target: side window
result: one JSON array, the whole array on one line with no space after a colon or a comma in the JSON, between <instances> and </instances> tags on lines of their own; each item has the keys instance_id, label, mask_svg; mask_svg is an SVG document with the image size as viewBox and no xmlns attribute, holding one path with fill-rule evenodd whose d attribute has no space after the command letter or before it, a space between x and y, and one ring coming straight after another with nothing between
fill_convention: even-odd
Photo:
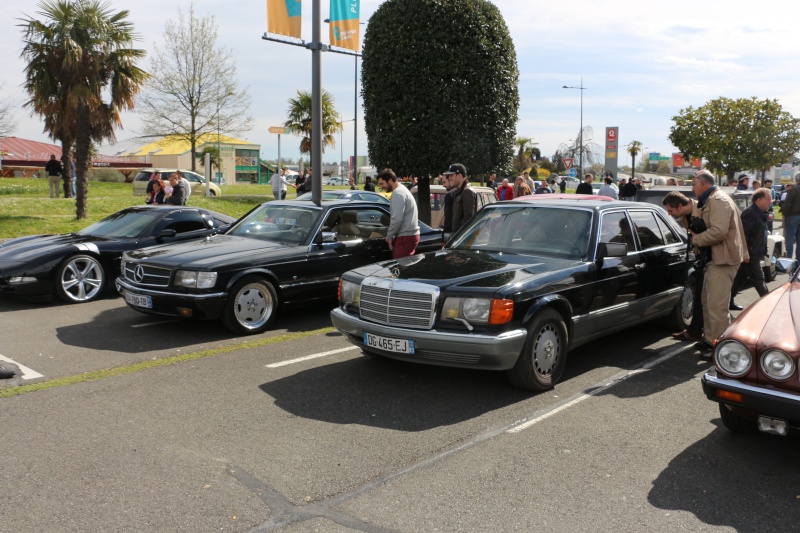
<instances>
[{"instance_id":1,"label":"side window","mask_svg":"<svg viewBox=\"0 0 800 533\"><path fill-rule=\"evenodd\" d=\"M390 215L378 209L367 209L358 211L358 224L362 235L366 238L374 239L375 238L385 239L390 221Z\"/></svg>"},{"instance_id":2,"label":"side window","mask_svg":"<svg viewBox=\"0 0 800 533\"><path fill-rule=\"evenodd\" d=\"M657 222L653 213L640 211L631 212L631 217L643 250L657 247L664 246L664 240Z\"/></svg>"},{"instance_id":3,"label":"side window","mask_svg":"<svg viewBox=\"0 0 800 533\"><path fill-rule=\"evenodd\" d=\"M167 216L156 228L156 234L166 229L173 229L178 233L183 233L193 231L206 229L206 224L203 220L199 212L195 211L176 211Z\"/></svg>"},{"instance_id":4,"label":"side window","mask_svg":"<svg viewBox=\"0 0 800 533\"><path fill-rule=\"evenodd\" d=\"M629 251L635 251L635 246L629 222L624 212L613 212L602 214L599 243L626 243Z\"/></svg>"},{"instance_id":5,"label":"side window","mask_svg":"<svg viewBox=\"0 0 800 533\"><path fill-rule=\"evenodd\" d=\"M203 183L205 182L205 178L197 174L189 172L184 172L184 176L187 180L188 181L192 183Z\"/></svg>"},{"instance_id":6,"label":"side window","mask_svg":"<svg viewBox=\"0 0 800 533\"><path fill-rule=\"evenodd\" d=\"M663 235L665 244L669 245L676 244L681 242L679 238L674 234L665 221L658 216L656 216L656 219Z\"/></svg>"}]
</instances>

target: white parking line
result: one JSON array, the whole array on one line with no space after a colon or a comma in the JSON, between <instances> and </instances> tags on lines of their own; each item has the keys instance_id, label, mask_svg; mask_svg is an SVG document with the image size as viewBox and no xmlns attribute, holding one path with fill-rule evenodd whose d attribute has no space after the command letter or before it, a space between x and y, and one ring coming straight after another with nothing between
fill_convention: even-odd
<instances>
[{"instance_id":1,"label":"white parking line","mask_svg":"<svg viewBox=\"0 0 800 533\"><path fill-rule=\"evenodd\" d=\"M172 322L176 322L180 321L177 319L173 319L175 320L164 320L148 323L131 325L132 328L137 328L150 326L154 325L167 324Z\"/></svg>"},{"instance_id":2,"label":"white parking line","mask_svg":"<svg viewBox=\"0 0 800 533\"><path fill-rule=\"evenodd\" d=\"M39 378L43 377L43 375L25 366L20 364L15 361L0 354L0 360L10 363L17 366L22 373L21 379L27 380Z\"/></svg>"},{"instance_id":3,"label":"white parking line","mask_svg":"<svg viewBox=\"0 0 800 533\"><path fill-rule=\"evenodd\" d=\"M638 368L621 372L591 387L591 392L577 395L571 399L566 400L560 404L546 409L540 414L535 413L532 419L523 421L507 430L507 433L518 433L552 416L577 404L593 396L595 396L620 383L634 376L652 368L676 356L685 351L693 349L693 345L680 346L644 364Z\"/></svg>"},{"instance_id":4,"label":"white parking line","mask_svg":"<svg viewBox=\"0 0 800 533\"><path fill-rule=\"evenodd\" d=\"M344 348L320 353L302 357L300 358L294 359L266 365L267 368L276 368L292 364L326 356L357 349L360 347L354 346Z\"/></svg>"}]
</instances>

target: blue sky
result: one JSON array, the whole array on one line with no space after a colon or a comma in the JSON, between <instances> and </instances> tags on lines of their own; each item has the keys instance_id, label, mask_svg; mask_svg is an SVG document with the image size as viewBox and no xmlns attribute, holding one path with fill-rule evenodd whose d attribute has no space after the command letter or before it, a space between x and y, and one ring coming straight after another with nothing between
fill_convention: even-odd
<instances>
[{"instance_id":1,"label":"blue sky","mask_svg":"<svg viewBox=\"0 0 800 533\"><path fill-rule=\"evenodd\" d=\"M726 2L676 0L665 2L571 0L568 4L531 2L527 0L496 0L515 42L520 75L519 135L533 138L544 155L550 156L559 145L577 137L580 121L580 91L561 88L584 83L583 124L594 129L592 140L601 144L606 126L618 126L621 146L638 139L647 150L669 154L674 150L668 139L671 118L687 106L698 106L718 96L775 98L794 116L800 116L800 37L791 28L800 15L800 4L789 0L765 0L757 3L734 0ZM262 40L266 27L266 1L195 0L197 15L214 15L220 28L218 43L233 50L241 85L250 87L255 128L241 137L261 144L264 158L277 157L277 137L266 130L284 123L288 102L298 89L311 89L311 54L304 49ZM24 15L36 16L37 1L17 0L0 21L0 96L22 102L23 65L18 55L21 49L19 19ZM114 10L129 9L131 19L142 39L137 46L151 52L166 20L176 19L178 6L186 10L188 3L168 0L109 1ZM345 122L354 116L354 58L335 54L323 54L323 87L332 93ZM20 109L16 136L45 141L41 120ZM345 123L341 146L326 150L325 161L334 161L353 152L353 123ZM116 133L121 141L146 128L134 112L123 115L124 129ZM299 157L299 139L282 135L282 156ZM311 0L303 0L303 38L311 40ZM358 103L358 155L366 153L366 137L363 131L363 110ZM383 1L362 0L362 21L367 20ZM328 17L329 1L322 0L323 19ZM629 156L620 156L620 164L630 164ZM323 41L327 42L327 28L324 24Z\"/></svg>"}]
</instances>

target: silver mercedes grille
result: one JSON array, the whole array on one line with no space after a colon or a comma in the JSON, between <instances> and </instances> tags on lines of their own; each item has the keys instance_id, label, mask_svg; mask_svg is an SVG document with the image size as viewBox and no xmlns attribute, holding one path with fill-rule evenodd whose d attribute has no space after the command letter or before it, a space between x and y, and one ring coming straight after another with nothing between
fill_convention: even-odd
<instances>
[{"instance_id":1,"label":"silver mercedes grille","mask_svg":"<svg viewBox=\"0 0 800 533\"><path fill-rule=\"evenodd\" d=\"M171 270L164 268L150 266L135 262L125 261L124 278L139 285L166 287L169 285Z\"/></svg>"},{"instance_id":2,"label":"silver mercedes grille","mask_svg":"<svg viewBox=\"0 0 800 533\"><path fill-rule=\"evenodd\" d=\"M439 288L430 285L393 279L367 278L361 283L360 300L360 315L362 319L391 326L399 326L417 329L429 329L433 327L436 303L439 295Z\"/></svg>"}]
</instances>

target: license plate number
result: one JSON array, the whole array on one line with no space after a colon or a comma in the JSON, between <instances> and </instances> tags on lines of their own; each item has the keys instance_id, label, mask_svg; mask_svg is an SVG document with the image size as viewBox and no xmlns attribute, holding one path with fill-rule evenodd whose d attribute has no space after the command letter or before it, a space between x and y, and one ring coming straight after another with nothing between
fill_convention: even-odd
<instances>
[{"instance_id":1,"label":"license plate number","mask_svg":"<svg viewBox=\"0 0 800 533\"><path fill-rule=\"evenodd\" d=\"M148 309L152 308L152 302L150 296L142 295L137 295L125 292L125 298L126 302L132 305L139 307L148 308Z\"/></svg>"},{"instance_id":2,"label":"license plate number","mask_svg":"<svg viewBox=\"0 0 800 533\"><path fill-rule=\"evenodd\" d=\"M364 331L363 336L364 344L371 347L395 353L414 354L415 352L414 340L399 339L389 338L372 334Z\"/></svg>"}]
</instances>

